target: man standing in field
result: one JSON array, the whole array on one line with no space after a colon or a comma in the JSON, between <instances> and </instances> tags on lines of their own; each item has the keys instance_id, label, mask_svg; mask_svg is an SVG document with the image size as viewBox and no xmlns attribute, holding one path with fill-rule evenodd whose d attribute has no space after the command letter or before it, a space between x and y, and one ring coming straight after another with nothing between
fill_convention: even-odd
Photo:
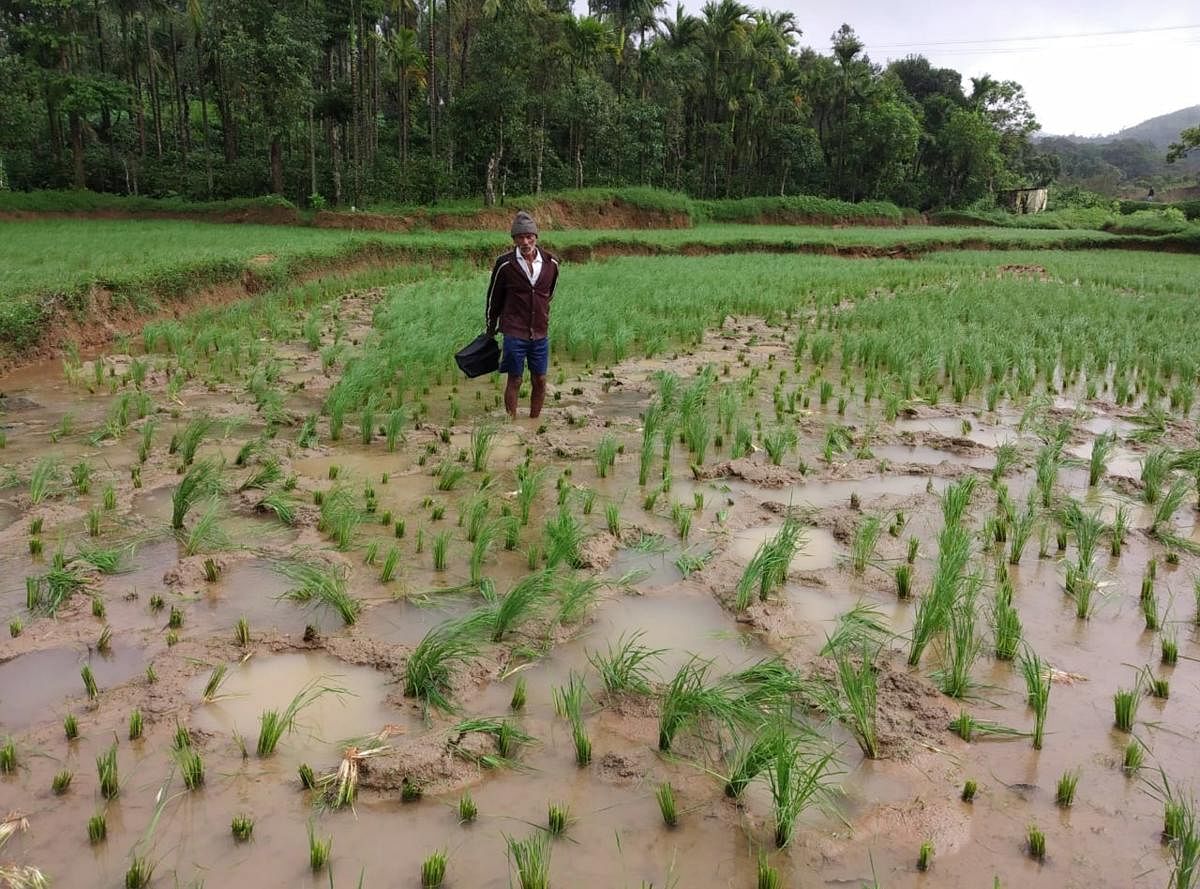
<instances>
[{"instance_id":1,"label":"man standing in field","mask_svg":"<svg viewBox=\"0 0 1200 889\"><path fill-rule=\"evenodd\" d=\"M529 213L520 210L513 220L510 231L514 245L513 251L504 253L496 259L490 279L486 299L486 332L493 337L497 331L504 333L503 351L499 369L508 376L504 396L505 408L511 419L516 416L520 386L528 362L531 379L530 418L538 418L545 399L549 352L548 329L550 305L558 278L559 265L557 259L537 247L538 233L536 222Z\"/></svg>"}]
</instances>

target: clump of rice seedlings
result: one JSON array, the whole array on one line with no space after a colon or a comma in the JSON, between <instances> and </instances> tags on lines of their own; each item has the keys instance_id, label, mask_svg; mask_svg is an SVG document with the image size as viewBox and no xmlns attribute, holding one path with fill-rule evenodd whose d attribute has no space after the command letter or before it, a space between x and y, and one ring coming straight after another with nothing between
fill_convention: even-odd
<instances>
[{"instance_id":1,"label":"clump of rice seedlings","mask_svg":"<svg viewBox=\"0 0 1200 889\"><path fill-rule=\"evenodd\" d=\"M587 658L599 675L606 691L610 693L632 692L647 695L650 691L651 672L649 662L660 658L666 649L652 649L639 643L644 633L638 630L627 638L623 635L618 639L615 647L610 642L606 656L596 652L589 652Z\"/></svg>"},{"instance_id":2,"label":"clump of rice seedlings","mask_svg":"<svg viewBox=\"0 0 1200 889\"><path fill-rule=\"evenodd\" d=\"M1029 734L995 722L974 719L968 711L962 709L957 717L950 721L948 728L967 743L986 737L997 737L1008 738L1025 736Z\"/></svg>"},{"instance_id":3,"label":"clump of rice seedlings","mask_svg":"<svg viewBox=\"0 0 1200 889\"><path fill-rule=\"evenodd\" d=\"M961 792L961 800L969 803L973 801L977 793L977 781L968 778L965 782Z\"/></svg>"},{"instance_id":4,"label":"clump of rice seedlings","mask_svg":"<svg viewBox=\"0 0 1200 889\"><path fill-rule=\"evenodd\" d=\"M1106 472L1108 462L1116 445L1116 436L1112 433L1102 433L1094 439L1090 455L1089 466L1089 487L1096 487Z\"/></svg>"},{"instance_id":5,"label":"clump of rice seedlings","mask_svg":"<svg viewBox=\"0 0 1200 889\"><path fill-rule=\"evenodd\" d=\"M156 613L160 611L166 606L163 597L159 594L151 594L149 601L149 606L152 612Z\"/></svg>"},{"instance_id":6,"label":"clump of rice seedlings","mask_svg":"<svg viewBox=\"0 0 1200 889\"><path fill-rule=\"evenodd\" d=\"M469 790L466 790L460 798L457 805L459 820L460 823L469 823L476 820L478 813L478 808Z\"/></svg>"},{"instance_id":7,"label":"clump of rice seedlings","mask_svg":"<svg viewBox=\"0 0 1200 889\"><path fill-rule=\"evenodd\" d=\"M518 676L514 686L510 701L510 709L514 712L520 712L525 708L527 701L527 685L525 676Z\"/></svg>"},{"instance_id":8,"label":"clump of rice seedlings","mask_svg":"<svg viewBox=\"0 0 1200 889\"><path fill-rule=\"evenodd\" d=\"M210 583L216 582L219 577L220 570L214 558L209 558L204 560L203 567L206 581Z\"/></svg>"},{"instance_id":9,"label":"clump of rice seedlings","mask_svg":"<svg viewBox=\"0 0 1200 889\"><path fill-rule=\"evenodd\" d=\"M693 573L701 570L710 562L714 554L712 550L698 554L687 552L682 553L675 559L675 566L686 579Z\"/></svg>"},{"instance_id":10,"label":"clump of rice seedlings","mask_svg":"<svg viewBox=\"0 0 1200 889\"><path fill-rule=\"evenodd\" d=\"M249 473L237 488L238 492L255 489L265 489L279 482L283 477L283 470L278 459L273 456L265 460Z\"/></svg>"},{"instance_id":11,"label":"clump of rice seedlings","mask_svg":"<svg viewBox=\"0 0 1200 889\"><path fill-rule=\"evenodd\" d=\"M86 514L85 519L87 531L90 537L95 537L99 536L103 517L103 513L100 507L94 506L89 508Z\"/></svg>"},{"instance_id":12,"label":"clump of rice seedlings","mask_svg":"<svg viewBox=\"0 0 1200 889\"><path fill-rule=\"evenodd\" d=\"M553 589L554 572L548 568L525 577L517 583L495 606L492 612L492 641L497 643L502 641L505 634L510 630L539 613L548 601Z\"/></svg>"},{"instance_id":13,"label":"clump of rice seedlings","mask_svg":"<svg viewBox=\"0 0 1200 889\"><path fill-rule=\"evenodd\" d=\"M656 798L664 823L672 829L678 825L678 814L676 802L672 787L669 782L664 782L656 789Z\"/></svg>"},{"instance_id":14,"label":"clump of rice seedlings","mask_svg":"<svg viewBox=\"0 0 1200 889\"><path fill-rule=\"evenodd\" d=\"M489 552L494 543L510 528L519 532L519 526L515 520L501 520L484 525L476 534L469 559L470 583L477 586L483 581L483 566ZM513 541L513 545L510 549L515 547L517 541Z\"/></svg>"},{"instance_id":15,"label":"clump of rice seedlings","mask_svg":"<svg viewBox=\"0 0 1200 889\"><path fill-rule=\"evenodd\" d=\"M42 539L39 537L31 537L29 540L29 547L30 555L36 558L40 557L42 555L44 546Z\"/></svg>"},{"instance_id":16,"label":"clump of rice seedlings","mask_svg":"<svg viewBox=\"0 0 1200 889\"><path fill-rule=\"evenodd\" d=\"M192 465L198 448L203 439L209 432L215 423L207 416L203 415L191 420L182 431L173 438L168 452L172 454L178 453L184 466Z\"/></svg>"},{"instance_id":17,"label":"clump of rice seedlings","mask_svg":"<svg viewBox=\"0 0 1200 889\"><path fill-rule=\"evenodd\" d=\"M400 555L399 549L395 546L390 546L386 555L381 569L380 578L380 582L384 584L390 583L394 578Z\"/></svg>"},{"instance_id":18,"label":"clump of rice seedlings","mask_svg":"<svg viewBox=\"0 0 1200 889\"><path fill-rule=\"evenodd\" d=\"M779 466L787 452L795 448L797 443L797 438L795 430L789 427L777 427L762 436L762 443L772 465Z\"/></svg>"},{"instance_id":19,"label":"clump of rice seedlings","mask_svg":"<svg viewBox=\"0 0 1200 889\"><path fill-rule=\"evenodd\" d=\"M1110 542L1110 553L1113 558L1120 558L1124 542L1129 530L1129 511L1127 505L1121 504L1116 510L1113 522L1109 528Z\"/></svg>"},{"instance_id":20,"label":"clump of rice seedlings","mask_svg":"<svg viewBox=\"0 0 1200 889\"><path fill-rule=\"evenodd\" d=\"M242 813L233 816L231 823L231 832L234 838L239 842L244 842L249 840L253 834L254 824L254 819L246 814Z\"/></svg>"},{"instance_id":21,"label":"clump of rice seedlings","mask_svg":"<svg viewBox=\"0 0 1200 889\"><path fill-rule=\"evenodd\" d=\"M605 506L605 517L607 529L612 536L620 538L620 509L619 504L614 503L610 503Z\"/></svg>"},{"instance_id":22,"label":"clump of rice seedlings","mask_svg":"<svg viewBox=\"0 0 1200 889\"><path fill-rule=\"evenodd\" d=\"M143 856L133 855L130 865L125 875L124 882L125 889L141 889L149 885L153 876L154 864Z\"/></svg>"},{"instance_id":23,"label":"clump of rice seedlings","mask_svg":"<svg viewBox=\"0 0 1200 889\"><path fill-rule=\"evenodd\" d=\"M191 528L182 535L185 554L190 556L205 551L227 549L232 545L232 541L220 524L223 513L223 505L218 497L212 496L208 501L204 511Z\"/></svg>"},{"instance_id":24,"label":"clump of rice seedlings","mask_svg":"<svg viewBox=\"0 0 1200 889\"><path fill-rule=\"evenodd\" d=\"M111 484L105 487L102 496L102 503L104 511L113 511L116 507L116 490Z\"/></svg>"},{"instance_id":25,"label":"clump of rice seedlings","mask_svg":"<svg viewBox=\"0 0 1200 889\"><path fill-rule=\"evenodd\" d=\"M746 702L738 698L728 686L720 684L709 685L705 683L712 663L694 657L682 665L663 691L660 706L659 731L659 750L669 751L678 732L704 719L710 719L730 727L745 721L749 715Z\"/></svg>"},{"instance_id":26,"label":"clump of rice seedlings","mask_svg":"<svg viewBox=\"0 0 1200 889\"><path fill-rule=\"evenodd\" d=\"M1007 441L998 445L995 451L995 462L991 474L991 484L995 486L1019 458L1019 452L1015 443Z\"/></svg>"},{"instance_id":27,"label":"clump of rice seedlings","mask_svg":"<svg viewBox=\"0 0 1200 889\"><path fill-rule=\"evenodd\" d=\"M435 571L445 571L448 563L448 549L451 536L451 532L447 530L438 533L434 536L432 544L432 551L433 567Z\"/></svg>"},{"instance_id":28,"label":"clump of rice seedlings","mask_svg":"<svg viewBox=\"0 0 1200 889\"><path fill-rule=\"evenodd\" d=\"M1081 771L1077 769L1066 772L1058 779L1056 793L1056 804L1061 807L1067 808L1073 805L1075 795Z\"/></svg>"},{"instance_id":29,"label":"clump of rice seedlings","mask_svg":"<svg viewBox=\"0 0 1200 889\"><path fill-rule=\"evenodd\" d=\"M446 460L440 465L436 474L438 480L435 488L440 491L452 491L466 475L466 469L450 460Z\"/></svg>"},{"instance_id":30,"label":"clump of rice seedlings","mask_svg":"<svg viewBox=\"0 0 1200 889\"><path fill-rule=\"evenodd\" d=\"M189 511L199 502L210 497L220 490L220 466L215 460L207 459L195 464L186 472L174 492L172 498L172 516L171 527L175 530L183 530L184 521Z\"/></svg>"},{"instance_id":31,"label":"clump of rice seedlings","mask_svg":"<svg viewBox=\"0 0 1200 889\"><path fill-rule=\"evenodd\" d=\"M57 457L48 456L40 459L32 471L29 484L29 494L30 502L34 505L41 504L49 495L52 484L57 483L59 475L59 463Z\"/></svg>"},{"instance_id":32,"label":"clump of rice seedlings","mask_svg":"<svg viewBox=\"0 0 1200 889\"><path fill-rule=\"evenodd\" d=\"M919 552L919 540L915 537L910 537L907 544L906 563L910 565L914 564Z\"/></svg>"},{"instance_id":33,"label":"clump of rice seedlings","mask_svg":"<svg viewBox=\"0 0 1200 889\"><path fill-rule=\"evenodd\" d=\"M235 624L234 633L234 641L240 647L247 647L250 643L251 639L249 623L247 619L244 615L239 617Z\"/></svg>"},{"instance_id":34,"label":"clump of rice seedlings","mask_svg":"<svg viewBox=\"0 0 1200 889\"><path fill-rule=\"evenodd\" d=\"M1129 741L1124 749L1122 767L1123 771L1128 775L1136 773L1143 765L1145 753L1143 744L1135 738Z\"/></svg>"},{"instance_id":35,"label":"clump of rice seedlings","mask_svg":"<svg viewBox=\"0 0 1200 889\"><path fill-rule=\"evenodd\" d=\"M564 833L570 821L569 812L569 808L564 804L549 803L548 808L548 816L547 818L548 830L551 835L560 835Z\"/></svg>"},{"instance_id":36,"label":"clump of rice seedlings","mask_svg":"<svg viewBox=\"0 0 1200 889\"><path fill-rule=\"evenodd\" d=\"M319 839L315 833L313 824L309 822L308 829L309 861L311 870L317 872L325 868L331 851L332 837L327 837L323 840Z\"/></svg>"},{"instance_id":37,"label":"clump of rice seedlings","mask_svg":"<svg viewBox=\"0 0 1200 889\"><path fill-rule=\"evenodd\" d=\"M1152 593L1140 597L1140 605L1144 619L1146 629L1149 631L1158 631L1160 624L1160 620L1158 600L1156 596Z\"/></svg>"},{"instance_id":38,"label":"clump of rice seedlings","mask_svg":"<svg viewBox=\"0 0 1200 889\"><path fill-rule=\"evenodd\" d=\"M107 751L99 756L96 761L100 792L103 798L108 800L115 799L119 794L119 775L117 757L117 747L115 741Z\"/></svg>"},{"instance_id":39,"label":"clump of rice seedlings","mask_svg":"<svg viewBox=\"0 0 1200 889\"><path fill-rule=\"evenodd\" d=\"M548 470L544 468L534 470L527 462L517 466L516 475L518 485L516 499L519 519L522 526L527 525L529 521L532 505L545 480Z\"/></svg>"},{"instance_id":40,"label":"clump of rice seedlings","mask_svg":"<svg viewBox=\"0 0 1200 889\"><path fill-rule=\"evenodd\" d=\"M172 604L168 618L168 627L173 630L181 628L184 623L184 613L176 606Z\"/></svg>"},{"instance_id":41,"label":"clump of rice seedlings","mask_svg":"<svg viewBox=\"0 0 1200 889\"><path fill-rule=\"evenodd\" d=\"M143 718L139 709L135 708L131 713L129 719L129 730L128 734L130 740L136 740L142 737L143 731Z\"/></svg>"},{"instance_id":42,"label":"clump of rice seedlings","mask_svg":"<svg viewBox=\"0 0 1200 889\"><path fill-rule=\"evenodd\" d=\"M1141 464L1140 478L1143 484L1143 501L1153 506L1158 500L1164 483L1170 474L1172 458L1170 452L1163 448L1159 448L1150 452L1142 459Z\"/></svg>"},{"instance_id":43,"label":"clump of rice seedlings","mask_svg":"<svg viewBox=\"0 0 1200 889\"><path fill-rule=\"evenodd\" d=\"M1035 825L1030 824L1027 833L1027 844L1030 857L1039 862L1044 860L1046 855L1046 840L1044 832Z\"/></svg>"},{"instance_id":44,"label":"clump of rice seedlings","mask_svg":"<svg viewBox=\"0 0 1200 889\"><path fill-rule=\"evenodd\" d=\"M834 652L843 706L839 715L848 725L865 756L873 760L878 756L879 750L876 728L877 679L875 662L879 649L871 649L865 641L859 653L858 664L853 663L844 648Z\"/></svg>"},{"instance_id":45,"label":"clump of rice seedlings","mask_svg":"<svg viewBox=\"0 0 1200 889\"><path fill-rule=\"evenodd\" d=\"M103 841L106 837L107 833L107 829L106 816L102 811L89 818L87 829L89 840L93 845Z\"/></svg>"},{"instance_id":46,"label":"clump of rice seedlings","mask_svg":"<svg viewBox=\"0 0 1200 889\"><path fill-rule=\"evenodd\" d=\"M974 685L970 674L983 646L975 628L974 595L966 594L960 602L950 610L949 632L942 650L943 667L935 674L943 693L955 698L965 697Z\"/></svg>"},{"instance_id":47,"label":"clump of rice seedlings","mask_svg":"<svg viewBox=\"0 0 1200 889\"><path fill-rule=\"evenodd\" d=\"M432 628L410 654L404 671L404 693L442 710L452 710L449 698L454 668L478 656L483 640L489 637L493 629L491 608L471 612L461 617L446 621Z\"/></svg>"},{"instance_id":48,"label":"clump of rice seedlings","mask_svg":"<svg viewBox=\"0 0 1200 889\"><path fill-rule=\"evenodd\" d=\"M970 554L970 536L962 526L956 522L947 524L940 533L938 560L929 591L918 600L910 641L908 660L909 666L916 666L929 642L948 625L953 607L959 596ZM952 486L947 495L956 487Z\"/></svg>"},{"instance_id":49,"label":"clump of rice seedlings","mask_svg":"<svg viewBox=\"0 0 1200 889\"><path fill-rule=\"evenodd\" d=\"M998 589L990 612L994 641L994 655L997 660L1012 661L1016 656L1022 637L1022 627L1018 611L1012 603L1012 585L1006 582Z\"/></svg>"},{"instance_id":50,"label":"clump of rice seedlings","mask_svg":"<svg viewBox=\"0 0 1200 889\"><path fill-rule=\"evenodd\" d=\"M1164 700L1168 699L1170 695L1170 687L1168 678L1154 676L1147 666L1144 673L1146 687L1150 695L1153 697Z\"/></svg>"},{"instance_id":51,"label":"clump of rice seedlings","mask_svg":"<svg viewBox=\"0 0 1200 889\"><path fill-rule=\"evenodd\" d=\"M75 740L78 736L78 727L77 718L72 714L68 713L64 718L64 731L66 739L69 741Z\"/></svg>"},{"instance_id":52,"label":"clump of rice seedlings","mask_svg":"<svg viewBox=\"0 0 1200 889\"><path fill-rule=\"evenodd\" d=\"M926 841L920 846L917 864L918 870L925 872L931 867L934 854L934 847L932 842Z\"/></svg>"},{"instance_id":53,"label":"clump of rice seedlings","mask_svg":"<svg viewBox=\"0 0 1200 889\"><path fill-rule=\"evenodd\" d=\"M850 560L853 573L862 574L873 557L883 530L882 521L878 515L864 516L857 525L852 539Z\"/></svg>"},{"instance_id":54,"label":"clump of rice seedlings","mask_svg":"<svg viewBox=\"0 0 1200 889\"><path fill-rule=\"evenodd\" d=\"M595 464L598 477L603 478L607 477L614 464L618 446L617 439L612 435L607 433L601 437L597 445L595 455Z\"/></svg>"},{"instance_id":55,"label":"clump of rice seedlings","mask_svg":"<svg viewBox=\"0 0 1200 889\"><path fill-rule=\"evenodd\" d=\"M10 738L2 745L0 745L0 774L10 774L16 771L17 759L15 745L13 740Z\"/></svg>"},{"instance_id":56,"label":"clump of rice seedlings","mask_svg":"<svg viewBox=\"0 0 1200 889\"><path fill-rule=\"evenodd\" d=\"M202 701L205 703L210 703L216 699L221 685L227 677L228 668L227 664L221 663L214 667L207 682L202 695Z\"/></svg>"},{"instance_id":57,"label":"clump of rice seedlings","mask_svg":"<svg viewBox=\"0 0 1200 889\"><path fill-rule=\"evenodd\" d=\"M1046 445L1038 452L1035 463L1035 480L1036 490L1040 493L1042 506L1047 509L1051 507L1053 499L1053 492L1061 462L1061 449L1052 443Z\"/></svg>"},{"instance_id":58,"label":"clump of rice seedlings","mask_svg":"<svg viewBox=\"0 0 1200 889\"><path fill-rule=\"evenodd\" d=\"M95 546L80 545L74 558L90 565L106 575L111 575L119 573L124 570L127 563L133 552L132 545L106 548Z\"/></svg>"},{"instance_id":59,"label":"clump of rice seedlings","mask_svg":"<svg viewBox=\"0 0 1200 889\"><path fill-rule=\"evenodd\" d=\"M189 746L176 752L175 757L180 770L184 785L189 790L195 791L204 784L205 773L203 761L199 753Z\"/></svg>"},{"instance_id":60,"label":"clump of rice seedlings","mask_svg":"<svg viewBox=\"0 0 1200 889\"><path fill-rule=\"evenodd\" d=\"M10 621L9 626L10 636L13 638L19 637L23 630L23 623L20 618L15 618Z\"/></svg>"},{"instance_id":61,"label":"clump of rice seedlings","mask_svg":"<svg viewBox=\"0 0 1200 889\"><path fill-rule=\"evenodd\" d=\"M302 687L282 711L272 709L263 711L260 717L260 730L257 746L257 754L260 758L271 757L284 734L290 734L294 729L296 718L303 710L328 693L340 697L347 691L339 687L324 685L320 679L314 679Z\"/></svg>"},{"instance_id":62,"label":"clump of rice seedlings","mask_svg":"<svg viewBox=\"0 0 1200 889\"><path fill-rule=\"evenodd\" d=\"M581 550L586 531L579 521L564 505L555 516L547 520L544 526L544 535L546 547L546 565L552 568L565 563L568 567L577 568L581 563Z\"/></svg>"},{"instance_id":63,"label":"clump of rice seedlings","mask_svg":"<svg viewBox=\"0 0 1200 889\"><path fill-rule=\"evenodd\" d=\"M798 519L788 515L779 531L770 539L761 544L745 568L735 590L735 604L738 610L744 610L748 605L756 592L759 599L765 601L774 589L782 587L792 560L804 544L803 530Z\"/></svg>"},{"instance_id":64,"label":"clump of rice seedlings","mask_svg":"<svg viewBox=\"0 0 1200 889\"><path fill-rule=\"evenodd\" d=\"M1161 663L1166 666L1176 666L1178 659L1178 643L1174 635L1163 635L1160 640L1161 652Z\"/></svg>"},{"instance_id":65,"label":"clump of rice seedlings","mask_svg":"<svg viewBox=\"0 0 1200 889\"><path fill-rule=\"evenodd\" d=\"M56 773L53 778L51 787L52 791L55 795L63 795L68 791L72 781L73 773L69 770L65 769Z\"/></svg>"},{"instance_id":66,"label":"clump of rice seedlings","mask_svg":"<svg viewBox=\"0 0 1200 889\"><path fill-rule=\"evenodd\" d=\"M765 771L770 761L772 753L773 737L777 727L769 723L763 723L753 735L743 736L737 741L728 757L729 771L724 784L724 792L727 797L734 799L740 799L747 786L757 777Z\"/></svg>"},{"instance_id":67,"label":"clump of rice seedlings","mask_svg":"<svg viewBox=\"0 0 1200 889\"><path fill-rule=\"evenodd\" d=\"M508 857L517 874L517 883L521 889L550 889L550 856L551 850L548 833L538 832L523 840L516 840L510 837L506 837Z\"/></svg>"},{"instance_id":68,"label":"clump of rice seedlings","mask_svg":"<svg viewBox=\"0 0 1200 889\"><path fill-rule=\"evenodd\" d=\"M439 850L432 853L423 861L421 871L421 886L430 889L436 889L444 884L447 862L447 854L445 850Z\"/></svg>"},{"instance_id":69,"label":"clump of rice seedlings","mask_svg":"<svg viewBox=\"0 0 1200 889\"><path fill-rule=\"evenodd\" d=\"M98 689L91 666L85 663L81 668L81 676L87 695L90 700L95 700L98 695Z\"/></svg>"},{"instance_id":70,"label":"clump of rice seedlings","mask_svg":"<svg viewBox=\"0 0 1200 889\"><path fill-rule=\"evenodd\" d=\"M1034 748L1041 750L1043 741L1045 722L1047 716L1051 684L1049 666L1031 649L1027 648L1021 658L1020 664L1022 675L1025 681L1027 693L1027 702L1034 711L1035 717L1035 726L1032 736Z\"/></svg>"},{"instance_id":71,"label":"clump of rice seedlings","mask_svg":"<svg viewBox=\"0 0 1200 889\"><path fill-rule=\"evenodd\" d=\"M1126 732L1131 732L1136 718L1137 710L1142 696L1141 677L1140 674L1133 689L1120 689L1113 695L1114 713L1114 722L1117 729Z\"/></svg>"},{"instance_id":72,"label":"clump of rice seedlings","mask_svg":"<svg viewBox=\"0 0 1200 889\"><path fill-rule=\"evenodd\" d=\"M783 883L782 878L777 870L771 866L765 853L760 850L757 861L756 872L756 889L783 889Z\"/></svg>"},{"instance_id":73,"label":"clump of rice seedlings","mask_svg":"<svg viewBox=\"0 0 1200 889\"><path fill-rule=\"evenodd\" d=\"M317 786L317 781L314 773L310 765L302 762L298 768L298 774L302 787L307 790L314 790Z\"/></svg>"},{"instance_id":74,"label":"clump of rice seedlings","mask_svg":"<svg viewBox=\"0 0 1200 889\"><path fill-rule=\"evenodd\" d=\"M348 578L344 568L331 565L307 562L284 563L279 570L296 585L283 596L293 601L330 608L339 614L345 625L353 625L361 614L362 603L348 592Z\"/></svg>"},{"instance_id":75,"label":"clump of rice seedlings","mask_svg":"<svg viewBox=\"0 0 1200 889\"><path fill-rule=\"evenodd\" d=\"M1037 521L1036 504L1031 500L1024 511L1020 513L1011 512L1009 517L1010 539L1009 555L1008 562L1012 565L1018 565L1029 538L1031 537Z\"/></svg>"},{"instance_id":76,"label":"clump of rice seedlings","mask_svg":"<svg viewBox=\"0 0 1200 889\"><path fill-rule=\"evenodd\" d=\"M775 735L773 754L768 769L768 778L774 809L774 838L777 848L784 848L789 844L794 834L797 819L811 805L821 801L828 791L828 784L835 762L835 751L810 751L805 748L805 740L780 730Z\"/></svg>"}]
</instances>

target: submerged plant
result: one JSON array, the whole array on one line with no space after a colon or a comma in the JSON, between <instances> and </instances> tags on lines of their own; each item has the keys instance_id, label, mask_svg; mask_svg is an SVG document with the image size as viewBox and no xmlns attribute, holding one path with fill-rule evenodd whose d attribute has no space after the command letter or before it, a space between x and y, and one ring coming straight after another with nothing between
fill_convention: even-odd
<instances>
[{"instance_id":1,"label":"submerged plant","mask_svg":"<svg viewBox=\"0 0 1200 889\"><path fill-rule=\"evenodd\" d=\"M550 889L549 873L550 869L550 849L549 834L538 832L523 840L516 840L510 837L506 837L508 857L517 874L517 879L520 889Z\"/></svg>"},{"instance_id":2,"label":"submerged plant","mask_svg":"<svg viewBox=\"0 0 1200 889\"><path fill-rule=\"evenodd\" d=\"M284 594L285 598L301 603L330 608L339 614L345 625L353 625L361 614L362 603L348 591L348 577L344 568L323 563L307 562L290 562L282 565L278 570L296 585Z\"/></svg>"},{"instance_id":3,"label":"submerged plant","mask_svg":"<svg viewBox=\"0 0 1200 889\"><path fill-rule=\"evenodd\" d=\"M422 863L421 874L421 885L427 889L436 889L444 884L447 863L447 854L445 850L437 850L429 855Z\"/></svg>"},{"instance_id":4,"label":"submerged plant","mask_svg":"<svg viewBox=\"0 0 1200 889\"><path fill-rule=\"evenodd\" d=\"M301 712L327 694L332 694L340 698L347 693L346 689L324 684L319 677L305 684L282 711L272 709L263 711L260 717L260 730L257 746L257 755L261 758L272 756L283 735L289 734L294 730L296 719Z\"/></svg>"},{"instance_id":5,"label":"submerged plant","mask_svg":"<svg viewBox=\"0 0 1200 889\"><path fill-rule=\"evenodd\" d=\"M618 639L615 647L610 642L607 654L603 655L597 652L588 652L588 659L600 676L606 691L610 693L631 692L642 694L649 694L651 673L649 667L649 662L660 658L666 649L652 649L640 643L644 633L638 630L627 638L623 635Z\"/></svg>"},{"instance_id":6,"label":"submerged plant","mask_svg":"<svg viewBox=\"0 0 1200 889\"><path fill-rule=\"evenodd\" d=\"M471 612L464 616L443 622L428 631L409 656L404 673L404 694L443 710L452 710L449 695L455 667L478 656L481 650L481 644L493 631L493 614L490 608Z\"/></svg>"}]
</instances>

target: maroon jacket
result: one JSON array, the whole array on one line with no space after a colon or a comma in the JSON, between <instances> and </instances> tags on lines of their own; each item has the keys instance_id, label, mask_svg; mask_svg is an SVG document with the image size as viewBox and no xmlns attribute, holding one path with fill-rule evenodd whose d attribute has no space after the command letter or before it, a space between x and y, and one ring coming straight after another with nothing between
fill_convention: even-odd
<instances>
[{"instance_id":1,"label":"maroon jacket","mask_svg":"<svg viewBox=\"0 0 1200 889\"><path fill-rule=\"evenodd\" d=\"M489 283L486 300L486 325L489 332L498 330L508 336L529 339L547 338L550 305L558 278L559 264L557 259L539 247L542 259L542 267L536 282L531 284L525 270L517 264L521 261L515 249L496 258Z\"/></svg>"}]
</instances>

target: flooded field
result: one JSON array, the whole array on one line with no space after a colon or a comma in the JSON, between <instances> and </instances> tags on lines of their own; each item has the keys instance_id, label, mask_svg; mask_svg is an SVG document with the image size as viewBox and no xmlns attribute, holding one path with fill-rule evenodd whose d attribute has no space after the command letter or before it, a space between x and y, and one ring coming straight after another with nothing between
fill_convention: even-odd
<instances>
[{"instance_id":1,"label":"flooded field","mask_svg":"<svg viewBox=\"0 0 1200 889\"><path fill-rule=\"evenodd\" d=\"M0 492L0 614L10 625L0 652L0 812L28 820L0 851L0 862L38 867L58 886L126 886L130 868L151 868L156 886L418 886L428 856L445 852L449 887L524 886L515 864L529 838L557 887L949 886L1158 887L1177 877L1182 844L1163 840L1165 811L1187 832L1200 700L1196 678L1200 471L1191 398L1197 360L1171 342L1152 371L1106 354L1098 368L1062 347L1048 366L986 365L964 383L973 358L951 335L934 368L909 370L868 342L880 304L926 297L919 289L862 304L797 294L789 311L725 316L693 335L641 349L642 333L556 343L547 408L539 420L503 415L500 380L463 381L435 366L416 379L406 364L366 386L362 370L386 359L390 322L410 299L415 313L435 311L438 283L351 292L335 302L187 327L154 327L127 351L26 367L3 381L6 486ZM808 260L778 260L763 286L786 286ZM707 276L740 276L739 267L691 259Z\"/></svg>"}]
</instances>

